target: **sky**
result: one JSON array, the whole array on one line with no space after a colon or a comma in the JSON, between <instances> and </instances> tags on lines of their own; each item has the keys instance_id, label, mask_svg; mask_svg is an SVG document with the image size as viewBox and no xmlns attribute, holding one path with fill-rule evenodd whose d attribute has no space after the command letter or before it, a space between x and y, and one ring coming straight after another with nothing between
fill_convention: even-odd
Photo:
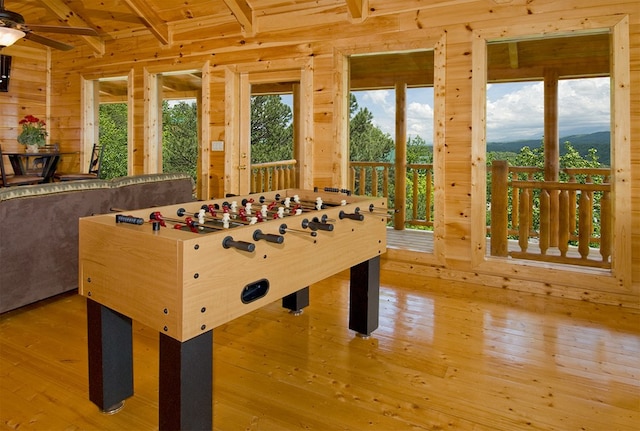
<instances>
[{"instance_id":1,"label":"sky","mask_svg":"<svg viewBox=\"0 0 640 431\"><path fill-rule=\"evenodd\" d=\"M487 142L499 142L532 139L541 139L543 135L543 82L526 82L522 83L488 84L487 89ZM559 84L559 131L560 137L577 134L587 134L600 131L608 131L610 127L610 109L609 78L593 78L589 79L562 80ZM421 89L407 89L407 135L412 137L419 135L430 145L433 141L433 91L430 87ZM354 92L359 106L368 108L373 114L375 124L384 132L393 136L395 127L395 103L393 90L370 91Z\"/></svg>"}]
</instances>

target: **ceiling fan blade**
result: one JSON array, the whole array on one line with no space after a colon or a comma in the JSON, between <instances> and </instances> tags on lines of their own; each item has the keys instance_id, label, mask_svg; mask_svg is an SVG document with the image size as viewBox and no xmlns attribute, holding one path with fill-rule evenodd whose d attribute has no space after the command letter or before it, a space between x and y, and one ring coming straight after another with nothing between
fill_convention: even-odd
<instances>
[{"instance_id":1,"label":"ceiling fan blade","mask_svg":"<svg viewBox=\"0 0 640 431\"><path fill-rule=\"evenodd\" d=\"M24 38L32 41L38 43L42 44L49 47L64 51L70 50L74 48L73 46L42 36L32 33L27 33Z\"/></svg>"},{"instance_id":2,"label":"ceiling fan blade","mask_svg":"<svg viewBox=\"0 0 640 431\"><path fill-rule=\"evenodd\" d=\"M64 34L81 35L94 36L98 36L98 33L94 29L86 27L55 26L45 25L27 24L28 28L33 31Z\"/></svg>"}]
</instances>

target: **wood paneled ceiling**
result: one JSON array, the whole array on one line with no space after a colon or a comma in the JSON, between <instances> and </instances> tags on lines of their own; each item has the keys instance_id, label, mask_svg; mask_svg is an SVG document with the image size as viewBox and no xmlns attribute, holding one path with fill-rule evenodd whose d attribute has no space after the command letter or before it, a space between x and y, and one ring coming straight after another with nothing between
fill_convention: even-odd
<instances>
[{"instance_id":1,"label":"wood paneled ceiling","mask_svg":"<svg viewBox=\"0 0 640 431\"><path fill-rule=\"evenodd\" d=\"M261 28L284 30L307 26L314 22L313 16L326 17L343 22L356 24L378 14L384 14L384 0L5 0L5 8L21 14L27 23L42 25L88 27L96 30L99 36L88 36L61 34L41 34L53 39L85 49L89 48L99 55L105 52L105 46L109 41L145 35L156 37L159 46L170 46L174 40L181 42L205 33L208 39L236 34L248 37L259 36ZM489 82L536 80L542 79L545 68L555 68L561 78L584 76L608 76L610 41L607 32L554 38L536 38L490 43L487 51L489 68L488 75ZM412 86L433 85L433 52L400 53L354 57L351 63L352 89L392 88L397 80L401 80ZM166 91L186 91L199 89L199 80L190 73L165 79ZM430 0L427 8L445 2L453 8L452 0ZM43 47L29 40L22 40L17 43L37 47ZM102 89L113 88L115 96L116 83L105 84Z\"/></svg>"},{"instance_id":2,"label":"wood paneled ceiling","mask_svg":"<svg viewBox=\"0 0 640 431\"><path fill-rule=\"evenodd\" d=\"M283 17L282 21L294 25L301 20L290 19L292 14L303 13L308 16L317 12L335 11L344 15L345 21L358 21L366 17L368 0L5 0L5 8L23 15L27 24L71 26L94 28L98 33L99 37L55 35L54 39L71 44L87 44L98 54L104 53L104 41L119 39L149 33L156 37L161 44L166 45L170 44L174 34L188 29L195 28L213 33L241 32L247 35L254 35L258 31L257 22L272 17L279 22L278 17ZM435 4L441 0L434 0Z\"/></svg>"}]
</instances>

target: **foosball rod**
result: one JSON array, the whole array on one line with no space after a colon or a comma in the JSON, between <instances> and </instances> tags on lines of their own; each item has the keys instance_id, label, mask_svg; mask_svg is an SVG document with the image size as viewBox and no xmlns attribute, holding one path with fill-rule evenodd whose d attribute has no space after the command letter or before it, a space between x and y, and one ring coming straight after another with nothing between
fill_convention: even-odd
<instances>
[{"instance_id":1,"label":"foosball rod","mask_svg":"<svg viewBox=\"0 0 640 431\"><path fill-rule=\"evenodd\" d=\"M373 205L375 204L370 204L369 207L369 213L367 214L374 215L383 215L389 218L393 216L392 215L399 212L399 210L392 208L377 208ZM389 214L392 212L393 214Z\"/></svg>"},{"instance_id":2,"label":"foosball rod","mask_svg":"<svg viewBox=\"0 0 640 431\"><path fill-rule=\"evenodd\" d=\"M309 231L297 229L290 228L285 224L284 223L280 225L279 230L279 234L283 235L288 232L301 235L308 235L312 237L316 237L318 232L314 231Z\"/></svg>"},{"instance_id":3,"label":"foosball rod","mask_svg":"<svg viewBox=\"0 0 640 431\"><path fill-rule=\"evenodd\" d=\"M201 229L208 229L213 231L217 231L225 229L222 227L212 226L201 224L195 221L190 217L185 218L185 220L175 219L164 217L161 213L157 212L152 212L150 215L150 219L162 222L168 221L174 225L174 228L178 229L176 225L181 226L183 223L195 233L196 233Z\"/></svg>"},{"instance_id":4,"label":"foosball rod","mask_svg":"<svg viewBox=\"0 0 640 431\"><path fill-rule=\"evenodd\" d=\"M232 213L222 213L225 214L229 214L229 218L228 223L234 223L246 225L256 224L248 220L246 220L235 218L231 218ZM211 215L205 215L204 218L210 221L221 222L225 222L224 218L215 217ZM177 211L177 216L182 217L186 214L186 210L183 208L179 208ZM193 213L191 217L200 218L199 213ZM204 207L201 210L207 211ZM232 215L237 215L236 213Z\"/></svg>"}]
</instances>

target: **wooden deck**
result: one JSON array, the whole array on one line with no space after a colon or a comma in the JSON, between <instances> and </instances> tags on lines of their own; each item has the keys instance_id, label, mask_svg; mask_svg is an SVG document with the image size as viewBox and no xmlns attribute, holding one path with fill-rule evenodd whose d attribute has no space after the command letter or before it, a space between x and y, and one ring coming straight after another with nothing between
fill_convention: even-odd
<instances>
[{"instance_id":1,"label":"wooden deck","mask_svg":"<svg viewBox=\"0 0 640 431\"><path fill-rule=\"evenodd\" d=\"M422 252L427 253L433 253L434 249L433 244L433 232L413 229L398 230L388 227L387 232L387 247L396 249ZM591 249L588 261L589 265L581 265L597 267L601 266L601 260L598 249ZM540 255L540 250L536 240L530 240L528 244L528 250L534 258ZM517 253L521 250L517 240L509 240L508 247L510 253ZM570 246L568 251L567 256L577 259L580 257L577 247ZM547 252L547 256L559 256L560 254L557 248L550 248ZM486 246L486 250L490 251L490 238L487 238Z\"/></svg>"},{"instance_id":2,"label":"wooden deck","mask_svg":"<svg viewBox=\"0 0 640 431\"><path fill-rule=\"evenodd\" d=\"M311 286L311 304L300 317L289 314L276 302L214 329L214 430L319 431L351 430L402 431L406 430L495 431L546 430L637 431L640 420L640 314L634 310L551 297L547 298L469 284L433 280L383 271L380 293L380 326L369 339L361 339L348 329L348 271ZM88 399L86 314L84 298L72 293L0 315L0 428L11 430L158 430L158 332L134 322L134 394L117 415L103 415Z\"/></svg>"},{"instance_id":3,"label":"wooden deck","mask_svg":"<svg viewBox=\"0 0 640 431\"><path fill-rule=\"evenodd\" d=\"M408 250L429 253L433 253L433 231L416 230L414 229L396 230L390 227L387 230L387 247L403 250Z\"/></svg>"}]
</instances>

